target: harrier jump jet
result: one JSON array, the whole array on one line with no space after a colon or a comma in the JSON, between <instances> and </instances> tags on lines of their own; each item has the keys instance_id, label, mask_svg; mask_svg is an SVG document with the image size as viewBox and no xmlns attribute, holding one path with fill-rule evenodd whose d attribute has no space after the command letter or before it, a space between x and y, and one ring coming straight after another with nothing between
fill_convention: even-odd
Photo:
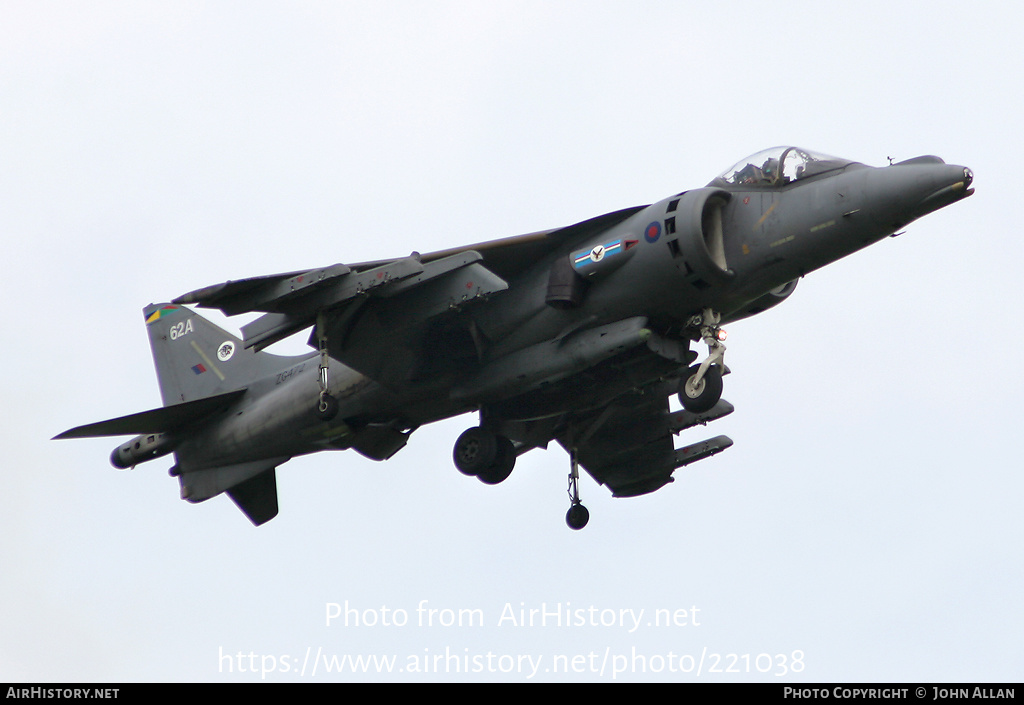
<instances>
[{"instance_id":1,"label":"harrier jump jet","mask_svg":"<svg viewBox=\"0 0 1024 705\"><path fill-rule=\"evenodd\" d=\"M779 147L745 158L701 188L685 191L654 203L612 212L565 227L426 254L250 278L207 287L143 309L164 407L71 429L57 439L141 434L113 450L110 462L123 469L173 452L182 498L196 503L226 492L255 525L278 514L276 469L293 457L324 450L352 449L374 460L386 460L403 448L412 432L430 422L477 411L479 422L455 441L453 456L458 471L492 485L508 478L519 455L557 440L570 454L568 526L585 527L589 515L579 498L579 466L621 498L650 493L671 482L676 469L726 450L733 442L722 435L676 449L672 437L681 430L728 415L734 408L722 399L726 324L765 311L791 296L799 277L898 232L914 219L972 195L972 171L928 155L878 168L793 147ZM219 309L228 315L260 311L264 315L241 327L241 339L200 317L186 305ZM267 346L309 328L312 353L286 358L264 351ZM683 409L670 411L671 395L677 395Z\"/></svg>"}]
</instances>

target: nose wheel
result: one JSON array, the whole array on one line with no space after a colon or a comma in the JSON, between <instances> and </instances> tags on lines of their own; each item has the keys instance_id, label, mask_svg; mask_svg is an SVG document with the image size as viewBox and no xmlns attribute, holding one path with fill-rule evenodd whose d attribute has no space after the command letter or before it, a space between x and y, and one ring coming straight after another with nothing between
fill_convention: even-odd
<instances>
[{"instance_id":1,"label":"nose wheel","mask_svg":"<svg viewBox=\"0 0 1024 705\"><path fill-rule=\"evenodd\" d=\"M686 378L680 383L678 398L684 409L693 413L703 413L713 408L721 398L723 390L722 369L717 365L709 366L702 376L699 364L689 368Z\"/></svg>"},{"instance_id":2,"label":"nose wheel","mask_svg":"<svg viewBox=\"0 0 1024 705\"><path fill-rule=\"evenodd\" d=\"M691 325L699 327L701 339L708 346L709 355L703 362L690 368L680 385L678 396L681 404L688 411L695 413L703 413L713 408L721 398L723 390L723 375L726 332L720 327L721 315L710 309L704 309L701 315L692 317Z\"/></svg>"}]
</instances>

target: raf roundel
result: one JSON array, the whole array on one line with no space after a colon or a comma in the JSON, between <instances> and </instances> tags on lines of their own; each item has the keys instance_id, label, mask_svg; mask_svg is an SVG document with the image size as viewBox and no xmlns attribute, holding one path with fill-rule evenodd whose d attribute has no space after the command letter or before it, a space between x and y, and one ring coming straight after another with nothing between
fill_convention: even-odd
<instances>
[{"instance_id":1,"label":"raf roundel","mask_svg":"<svg viewBox=\"0 0 1024 705\"><path fill-rule=\"evenodd\" d=\"M645 240L650 243L654 243L659 239L661 232L661 223L656 221L649 224L644 231Z\"/></svg>"},{"instance_id":2,"label":"raf roundel","mask_svg":"<svg viewBox=\"0 0 1024 705\"><path fill-rule=\"evenodd\" d=\"M228 360L234 355L235 347L233 343L229 341L226 341L220 345L217 352L218 359L223 362Z\"/></svg>"}]
</instances>

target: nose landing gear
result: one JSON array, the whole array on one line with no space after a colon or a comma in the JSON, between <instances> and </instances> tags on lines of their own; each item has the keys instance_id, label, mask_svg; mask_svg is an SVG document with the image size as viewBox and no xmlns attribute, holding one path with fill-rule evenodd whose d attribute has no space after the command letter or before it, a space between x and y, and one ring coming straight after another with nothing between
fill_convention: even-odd
<instances>
[{"instance_id":1,"label":"nose landing gear","mask_svg":"<svg viewBox=\"0 0 1024 705\"><path fill-rule=\"evenodd\" d=\"M720 399L723 391L722 374L723 376L725 346L723 342L726 336L725 331L720 328L721 315L710 309L704 309L703 313L691 319L691 325L699 327L701 338L708 347L709 355L701 364L691 367L680 385L678 398L685 410L695 413L703 413L714 407Z\"/></svg>"}]
</instances>

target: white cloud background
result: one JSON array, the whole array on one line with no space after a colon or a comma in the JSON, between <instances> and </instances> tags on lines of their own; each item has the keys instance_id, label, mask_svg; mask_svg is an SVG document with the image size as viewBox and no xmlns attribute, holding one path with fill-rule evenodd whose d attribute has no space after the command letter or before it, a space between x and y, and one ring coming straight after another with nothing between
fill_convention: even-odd
<instances>
[{"instance_id":1,"label":"white cloud background","mask_svg":"<svg viewBox=\"0 0 1024 705\"><path fill-rule=\"evenodd\" d=\"M401 674L317 674L315 680L527 680L528 672L408 673L409 656L528 655L543 659L535 680L610 680L611 657L631 657L619 680L1014 681L1022 674L1021 456L1021 239L1014 218L1020 191L1020 13L1006 3L860 2L855 9L823 3L541 2L5 2L0 5L0 235L4 244L2 359L5 418L0 526L0 679L21 681L260 680L217 655L290 656L291 670L265 679L291 681L308 648L335 655L397 656ZM114 440L51 442L65 428L159 405L140 308L225 279L428 251L566 224L698 186L747 153L787 142L874 164L932 153L975 170L977 195L910 226L909 231L808 277L782 307L731 327L726 395L738 411L709 430L737 441L728 453L677 472L677 482L646 498L614 499L587 476L580 485L592 522L578 534L564 526L566 455L557 447L524 455L510 481L492 488L462 476L451 467L450 446L471 416L420 429L403 452L383 465L346 452L294 460L278 471L281 515L256 530L224 496L195 507L179 500L168 458L121 473L106 464ZM504 605L647 610L641 628L496 625ZM360 609L407 610L407 627L325 627L325 604L346 601ZM749 653L733 673L674 673L631 658ZM420 600L435 608L482 610L484 627L415 627ZM804 671L782 677L756 671L755 657L803 651ZM699 608L700 627L647 627L654 608ZM584 673L554 673L555 655L593 654Z\"/></svg>"}]
</instances>

